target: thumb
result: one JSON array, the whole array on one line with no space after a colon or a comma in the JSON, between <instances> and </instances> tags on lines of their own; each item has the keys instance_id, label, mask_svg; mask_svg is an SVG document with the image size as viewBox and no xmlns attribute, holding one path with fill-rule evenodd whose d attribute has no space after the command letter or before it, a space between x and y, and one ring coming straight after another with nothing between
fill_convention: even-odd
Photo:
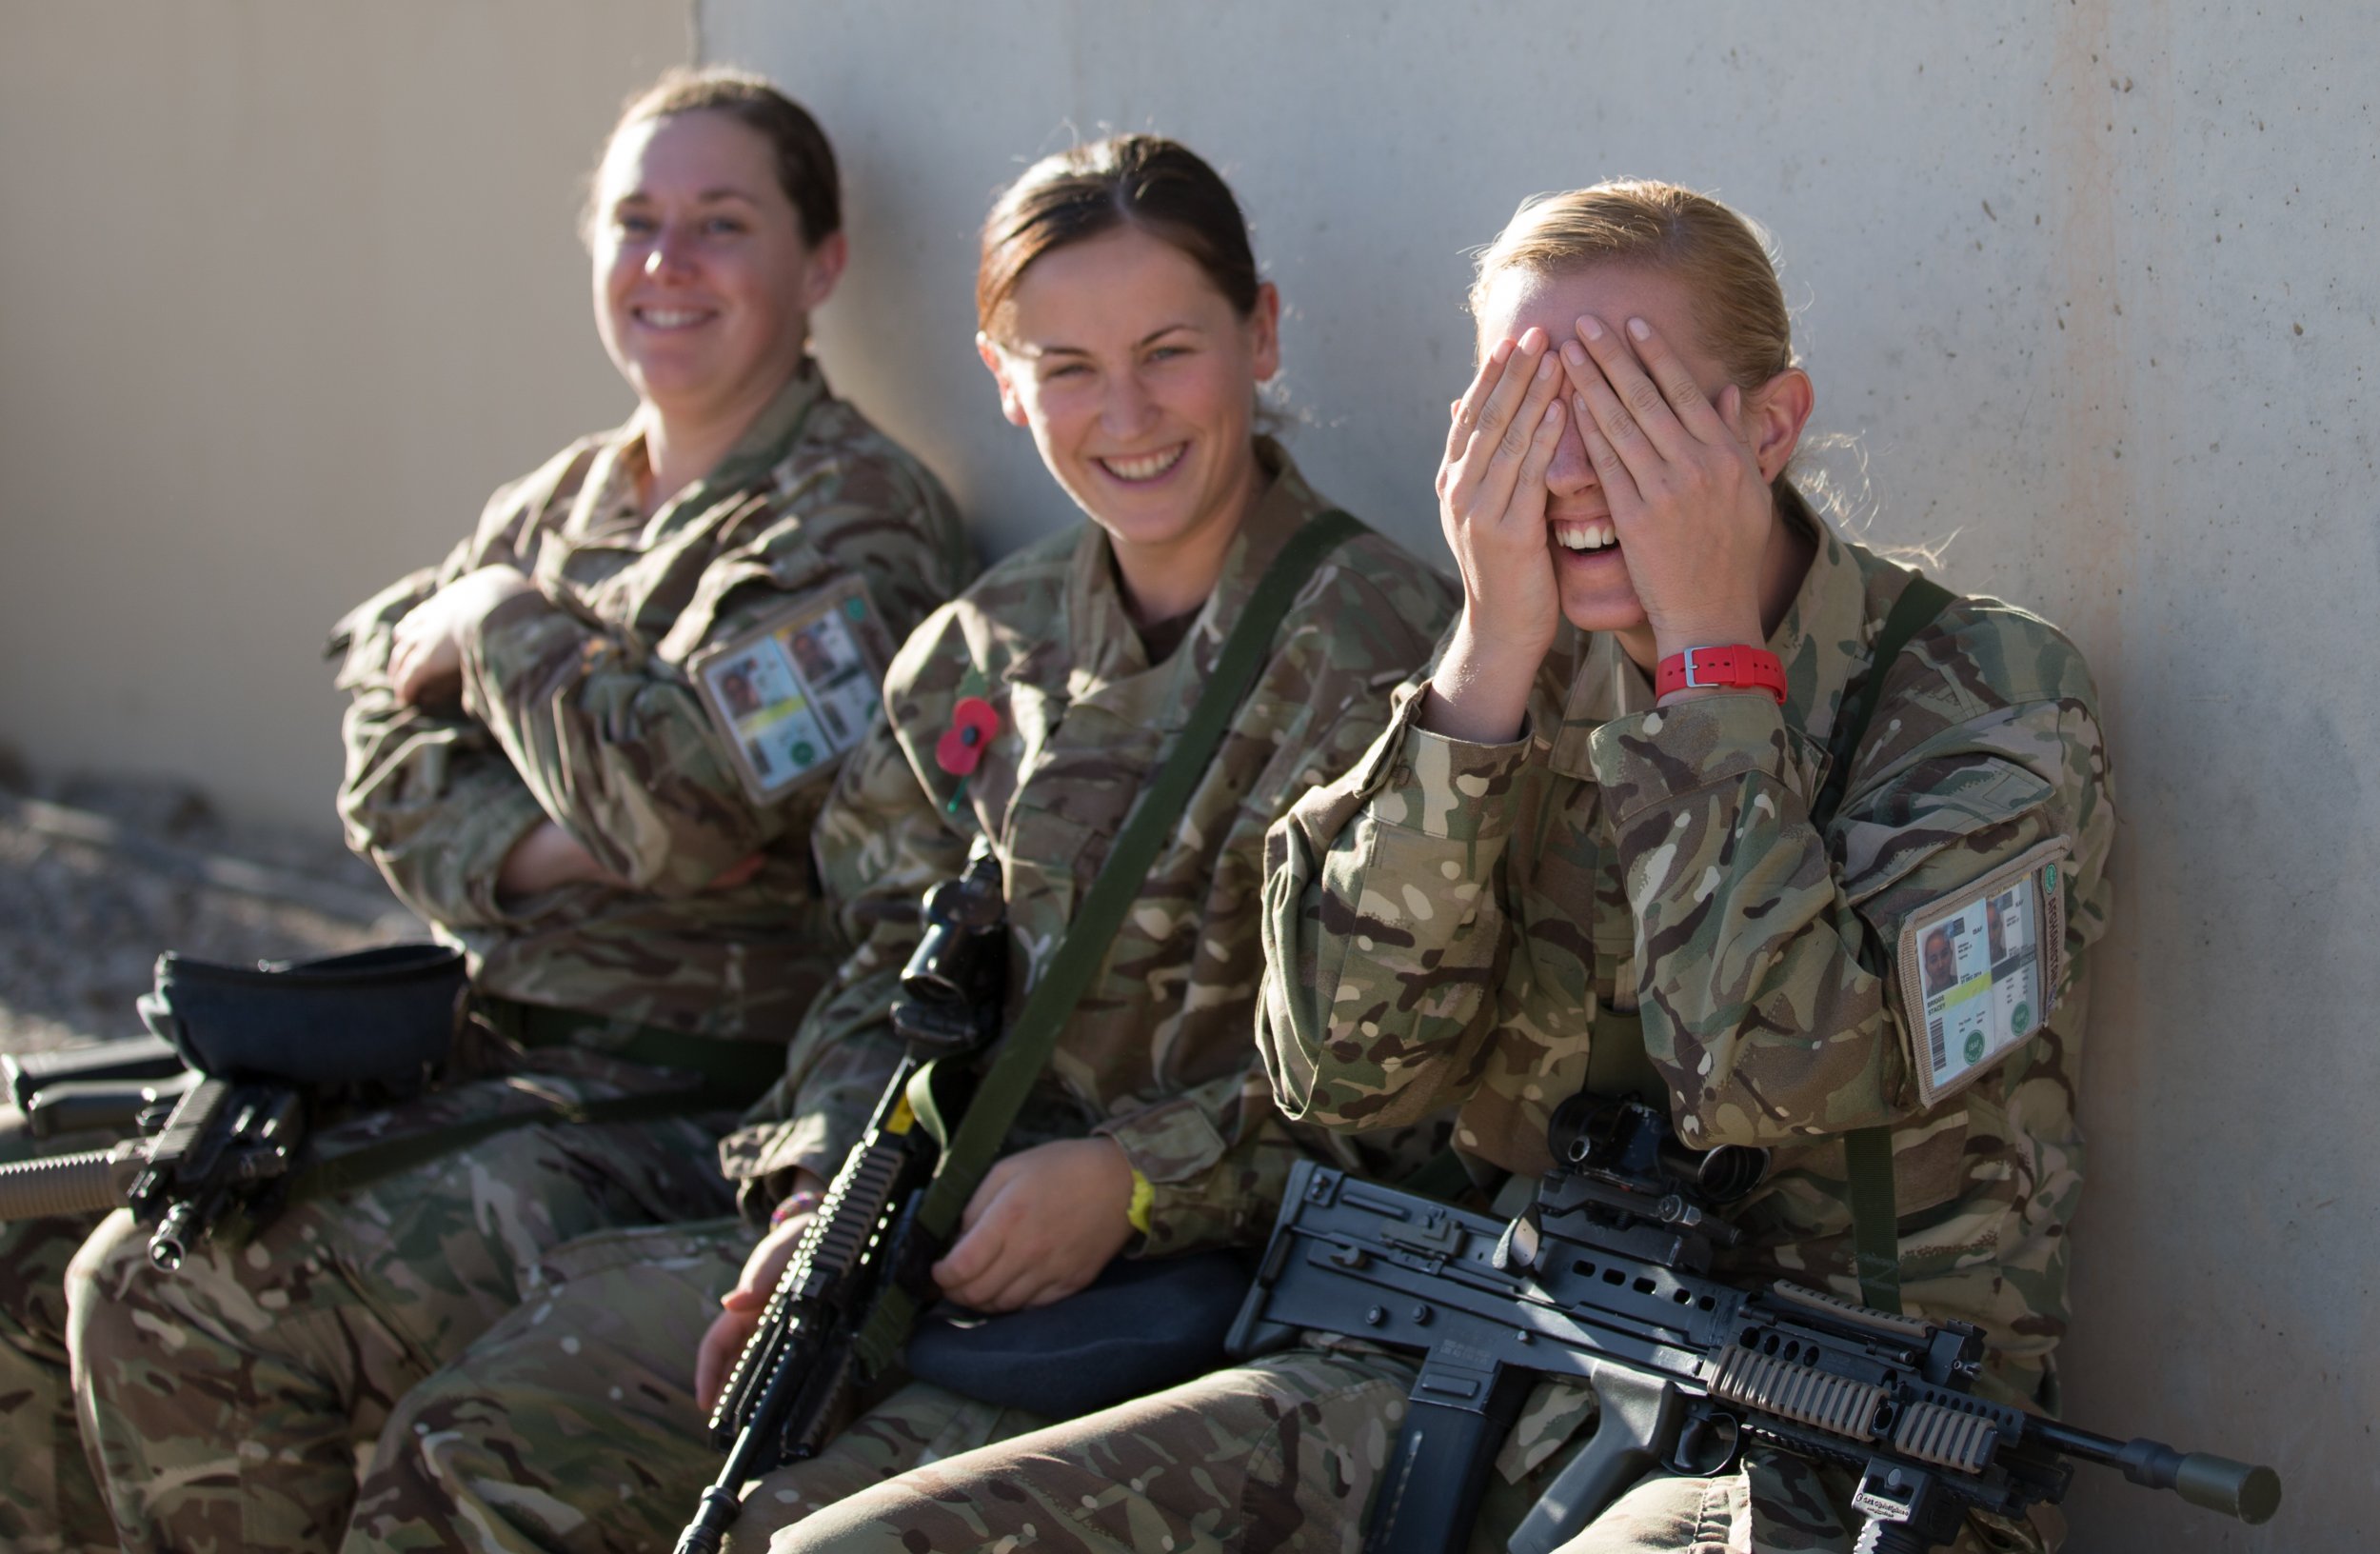
<instances>
[{"instance_id":1,"label":"thumb","mask_svg":"<svg viewBox=\"0 0 2380 1554\"><path fill-rule=\"evenodd\" d=\"M753 1314L764 1310L769 1298L766 1292L740 1285L720 1298L724 1310L739 1314Z\"/></svg>"}]
</instances>

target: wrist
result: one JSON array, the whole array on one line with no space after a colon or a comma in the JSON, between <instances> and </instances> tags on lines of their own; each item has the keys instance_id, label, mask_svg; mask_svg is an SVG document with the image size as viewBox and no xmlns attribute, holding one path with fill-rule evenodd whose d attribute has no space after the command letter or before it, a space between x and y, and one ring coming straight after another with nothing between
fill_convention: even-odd
<instances>
[{"instance_id":1,"label":"wrist","mask_svg":"<svg viewBox=\"0 0 2380 1554\"><path fill-rule=\"evenodd\" d=\"M1472 614L1466 609L1434 672L1421 711L1420 724L1430 732L1474 744L1505 744L1517 737L1524 726L1530 692L1552 642L1535 646L1485 638L1474 631Z\"/></svg>"}]
</instances>

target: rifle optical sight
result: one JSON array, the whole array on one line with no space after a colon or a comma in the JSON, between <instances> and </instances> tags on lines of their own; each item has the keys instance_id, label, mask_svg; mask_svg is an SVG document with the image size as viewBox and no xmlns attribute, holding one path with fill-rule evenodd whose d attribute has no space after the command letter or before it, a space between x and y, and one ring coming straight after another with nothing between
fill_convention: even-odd
<instances>
[{"instance_id":1,"label":"rifle optical sight","mask_svg":"<svg viewBox=\"0 0 2380 1554\"><path fill-rule=\"evenodd\" d=\"M963 873L934 885L925 894L921 906L923 935L902 970L899 995L890 1007L891 1020L902 1039L928 1054L955 1051L978 1046L994 1035L1003 999L1008 954L1003 880L999 861L980 842Z\"/></svg>"},{"instance_id":2,"label":"rifle optical sight","mask_svg":"<svg viewBox=\"0 0 2380 1554\"><path fill-rule=\"evenodd\" d=\"M1557 1106L1549 1124L1548 1144L1555 1158L1568 1167L1656 1195L1662 1178L1688 1188L1705 1205L1726 1205L1746 1196L1764 1177L1770 1163L1769 1150L1752 1146L1723 1146L1707 1150L1696 1150L1678 1142L1667 1118L1640 1101L1602 1097L1581 1092Z\"/></svg>"}]
</instances>

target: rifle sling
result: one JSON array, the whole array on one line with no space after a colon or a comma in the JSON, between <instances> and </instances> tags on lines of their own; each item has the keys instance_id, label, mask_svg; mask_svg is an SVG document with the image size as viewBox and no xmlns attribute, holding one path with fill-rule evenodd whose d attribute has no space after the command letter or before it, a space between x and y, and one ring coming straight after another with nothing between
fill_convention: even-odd
<instances>
[{"instance_id":1,"label":"rifle sling","mask_svg":"<svg viewBox=\"0 0 2380 1554\"><path fill-rule=\"evenodd\" d=\"M1852 1213L1854 1264L1863 1305L1895 1314L1902 1310L1891 1126L1880 1125L1848 1131L1844 1136L1847 1197ZM1813 824L1822 830L1834 821L1878 704L1890 668L1909 643L1956 599L1948 589L1922 575L1913 574L1880 629L1870 658L1871 667L1855 705L1836 732L1830 773L1812 808Z\"/></svg>"},{"instance_id":2,"label":"rifle sling","mask_svg":"<svg viewBox=\"0 0 2380 1554\"><path fill-rule=\"evenodd\" d=\"M1312 518L1290 536L1253 589L1217 657L1206 684L1169 754L1122 827L1061 941L1030 992L942 1153L917 1212L917 1228L936 1246L948 1241L978 1184L999 1155L1016 1117L1043 1069L1077 1004L1096 977L1167 835L1171 834L1240 703L1269 658L1272 640L1289 608L1325 555L1366 530L1355 517L1333 508ZM905 1290L887 1283L857 1343L865 1367L876 1374L898 1356L920 1306Z\"/></svg>"},{"instance_id":3,"label":"rifle sling","mask_svg":"<svg viewBox=\"0 0 2380 1554\"><path fill-rule=\"evenodd\" d=\"M1893 1176L1892 1128L1879 1125L1844 1133L1847 1200L1852 1212L1854 1263L1863 1305L1895 1313L1900 1311L1897 1219ZM1891 667L1905 648L1957 598L1951 591L1922 575L1913 574L1880 628L1871 652L1869 671L1855 695L1845 703L1831 746L1830 772L1810 807L1811 824L1821 831L1831 825L1843 799ZM1650 1079L1656 1105L1666 1106L1668 1097L1645 1054L1639 1010L1598 1009L1591 1040L1589 1090L1597 1095L1641 1094Z\"/></svg>"}]
</instances>

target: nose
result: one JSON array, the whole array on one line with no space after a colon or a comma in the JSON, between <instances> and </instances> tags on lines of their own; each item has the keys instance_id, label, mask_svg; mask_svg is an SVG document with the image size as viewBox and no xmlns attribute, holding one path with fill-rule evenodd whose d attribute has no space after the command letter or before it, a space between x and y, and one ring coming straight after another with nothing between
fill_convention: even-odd
<instances>
[{"instance_id":1,"label":"nose","mask_svg":"<svg viewBox=\"0 0 2380 1554\"><path fill-rule=\"evenodd\" d=\"M1566 405L1562 434L1547 469L1545 481L1549 495L1557 498L1576 495L1595 488L1598 483L1577 424L1578 411L1575 401Z\"/></svg>"},{"instance_id":2,"label":"nose","mask_svg":"<svg viewBox=\"0 0 2380 1554\"><path fill-rule=\"evenodd\" d=\"M646 253L644 268L647 275L657 280L680 281L690 277L695 271L694 250L695 235L673 223L664 227L655 236Z\"/></svg>"},{"instance_id":3,"label":"nose","mask_svg":"<svg viewBox=\"0 0 2380 1554\"><path fill-rule=\"evenodd\" d=\"M1146 428L1155 417L1155 403L1137 372L1126 371L1109 374L1108 388L1101 408L1101 430L1113 437L1129 438Z\"/></svg>"}]
</instances>

